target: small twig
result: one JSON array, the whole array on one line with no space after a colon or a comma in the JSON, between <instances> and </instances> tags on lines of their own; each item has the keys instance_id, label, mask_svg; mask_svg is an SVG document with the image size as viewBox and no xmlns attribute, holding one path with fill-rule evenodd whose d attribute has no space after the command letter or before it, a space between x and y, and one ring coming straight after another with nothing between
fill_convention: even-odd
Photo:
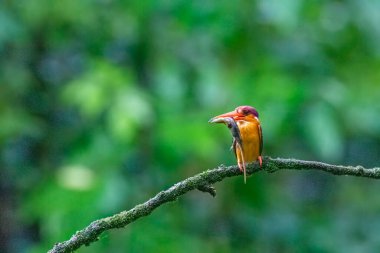
<instances>
[{"instance_id":1,"label":"small twig","mask_svg":"<svg viewBox=\"0 0 380 253\"><path fill-rule=\"evenodd\" d=\"M210 185L205 185L197 187L198 190L204 192L209 193L211 196L216 197L216 191L214 187Z\"/></svg>"},{"instance_id":2,"label":"small twig","mask_svg":"<svg viewBox=\"0 0 380 253\"><path fill-rule=\"evenodd\" d=\"M53 253L73 252L83 245L88 245L93 242L98 240L99 236L105 231L116 228L122 228L141 217L149 215L155 209L163 204L174 200L191 190L197 189L209 193L213 196L216 194L215 190L211 185L228 177L242 175L238 166L221 166L215 169L206 171L184 180L174 185L168 189L160 192L155 196L144 203L138 205L127 211L123 211L115 215L94 221L90 225L74 234L69 240L55 244L53 248L48 252ZM366 169L361 166L350 166L332 165L319 162L298 160L294 159L287 159L264 157L263 162L262 169L268 172L273 172L284 169L301 170L319 170L338 175L347 175L379 179L380 177L380 168L376 168ZM247 166L247 174L249 175L261 171L257 163L252 163Z\"/></svg>"}]
</instances>

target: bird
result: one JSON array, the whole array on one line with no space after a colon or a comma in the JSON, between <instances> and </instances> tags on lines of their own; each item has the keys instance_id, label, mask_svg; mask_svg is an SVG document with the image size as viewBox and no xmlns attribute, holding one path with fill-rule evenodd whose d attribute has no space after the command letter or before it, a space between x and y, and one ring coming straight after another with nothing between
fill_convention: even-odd
<instances>
[{"instance_id":1,"label":"bird","mask_svg":"<svg viewBox=\"0 0 380 253\"><path fill-rule=\"evenodd\" d=\"M262 167L262 160L263 140L261 124L260 123L258 111L252 106L245 105L243 106L239 106L234 110L214 117L209 120L209 123L224 123L230 130L233 138L231 150L233 149L240 171L244 173L244 183L246 183L246 163L250 163L255 161L259 162L260 167Z\"/></svg>"}]
</instances>

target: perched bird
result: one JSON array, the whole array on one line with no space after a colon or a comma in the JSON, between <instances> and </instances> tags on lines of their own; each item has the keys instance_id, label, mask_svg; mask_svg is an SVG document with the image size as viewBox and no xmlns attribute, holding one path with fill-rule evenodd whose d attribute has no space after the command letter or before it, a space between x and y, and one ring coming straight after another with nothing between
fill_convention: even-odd
<instances>
[{"instance_id":1,"label":"perched bird","mask_svg":"<svg viewBox=\"0 0 380 253\"><path fill-rule=\"evenodd\" d=\"M263 142L262 131L257 110L250 106L238 106L234 111L230 112L214 117L208 121L211 123L223 123L227 125L231 132L233 139L232 148L234 152L240 169L244 174L244 182L246 182L246 168L245 164L259 160L260 168L262 165L262 156Z\"/></svg>"}]
</instances>

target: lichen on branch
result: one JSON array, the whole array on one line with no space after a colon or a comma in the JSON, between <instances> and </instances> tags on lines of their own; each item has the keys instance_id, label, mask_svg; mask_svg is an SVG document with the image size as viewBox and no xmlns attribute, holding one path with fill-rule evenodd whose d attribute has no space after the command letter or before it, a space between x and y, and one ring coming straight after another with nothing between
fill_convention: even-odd
<instances>
[{"instance_id":1,"label":"lichen on branch","mask_svg":"<svg viewBox=\"0 0 380 253\"><path fill-rule=\"evenodd\" d=\"M209 193L215 197L216 192L212 185L217 182L229 177L241 175L238 166L227 166L222 165L215 169L205 171L194 176L177 183L166 190L160 192L155 196L147 201L134 207L127 211L123 211L115 215L94 221L90 225L74 234L69 240L55 244L49 253L61 253L72 252L84 245L88 246L91 243L98 240L99 236L105 231L112 229L124 227L141 217L149 215L155 209L163 204L176 200L180 196L195 189ZM348 175L360 177L364 177L378 179L380 178L380 168L376 168L366 169L361 166L352 166L332 165L320 162L278 158L274 159L269 157L264 157L262 168L259 168L258 163L252 163L247 166L247 174L249 175L263 170L271 173L280 170L318 170L327 172L336 175Z\"/></svg>"}]
</instances>

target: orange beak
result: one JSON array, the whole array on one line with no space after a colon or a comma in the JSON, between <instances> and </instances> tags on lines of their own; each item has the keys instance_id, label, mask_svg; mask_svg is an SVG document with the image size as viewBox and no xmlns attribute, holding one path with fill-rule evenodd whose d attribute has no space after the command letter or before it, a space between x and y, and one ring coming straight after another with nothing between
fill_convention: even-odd
<instances>
[{"instance_id":1,"label":"orange beak","mask_svg":"<svg viewBox=\"0 0 380 253\"><path fill-rule=\"evenodd\" d=\"M228 118L233 118L235 121L242 120L244 119L245 115L236 112L236 111L232 111L230 112L216 116L210 119L209 122L210 123L226 123L225 119Z\"/></svg>"}]
</instances>

